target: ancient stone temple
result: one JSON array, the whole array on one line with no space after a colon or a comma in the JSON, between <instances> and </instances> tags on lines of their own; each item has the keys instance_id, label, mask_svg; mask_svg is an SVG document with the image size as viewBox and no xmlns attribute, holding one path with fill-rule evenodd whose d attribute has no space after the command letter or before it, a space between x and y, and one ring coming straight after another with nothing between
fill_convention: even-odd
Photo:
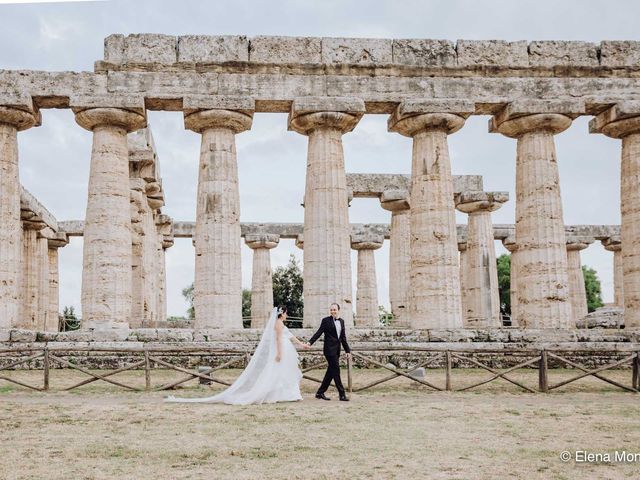
<instances>
[{"instance_id":1,"label":"ancient stone temple","mask_svg":"<svg viewBox=\"0 0 640 480\"><path fill-rule=\"evenodd\" d=\"M175 237L192 237L195 246L195 329L216 331L242 328L240 252L243 240L253 253L252 327L260 329L273 303L270 252L283 239L295 239L304 256L304 327L316 327L331 302L341 303L344 321L357 328L379 328L377 274L388 275L393 328L414 330L501 328L494 241L499 239L511 253L512 325L527 329L572 329L587 312L579 253L598 239L614 255L616 304L624 309L626 328L640 328L640 79L637 74L640 42L484 41L409 39L372 39L135 34L108 36L104 43L104 59L96 62L92 73L0 70L0 329L58 330L58 250L73 236L83 236L82 330L120 330L156 327L166 321L166 252ZM288 113L287 128L308 138L302 224L241 224L237 166L236 135L250 136L254 115L266 112ZM49 108L72 109L79 127L92 131L93 143L85 158L90 166L86 215L82 220L57 221L19 182L18 132L41 125L40 110ZM619 140L621 164L621 226L565 226L555 137L580 116L593 116L589 130ZM165 202L159 161L147 120L147 110L183 111L185 128L200 139L196 222L175 221L162 212ZM489 131L514 139L516 184L514 193L485 191L481 176L451 174L457 159L448 152L448 137L465 128L465 122L472 114L489 116ZM410 175L395 175L395 164L379 174L348 174L342 139L357 127L363 115L387 115L389 135L406 135L413 144ZM349 201L355 197L370 197L389 213L389 224L362 225L349 218ZM516 202L514 225L493 225L491 214L507 201ZM389 240L389 271L376 270L376 250ZM467 224L456 225L455 209L467 215ZM357 273L351 270L351 255L357 256Z\"/></svg>"}]
</instances>

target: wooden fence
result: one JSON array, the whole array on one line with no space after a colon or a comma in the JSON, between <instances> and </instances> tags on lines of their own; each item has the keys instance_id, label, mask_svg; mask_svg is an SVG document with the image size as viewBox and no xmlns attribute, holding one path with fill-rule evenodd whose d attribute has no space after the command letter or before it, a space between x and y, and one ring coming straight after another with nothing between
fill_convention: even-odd
<instances>
[{"instance_id":1,"label":"wooden fence","mask_svg":"<svg viewBox=\"0 0 640 480\"><path fill-rule=\"evenodd\" d=\"M623 349L608 350L604 348L590 349L564 349L502 348L493 350L484 348L443 348L436 345L427 347L384 347L352 350L352 357L347 358L347 387L349 392L360 392L400 377L427 387L434 391L467 391L494 381L504 380L529 393L549 392L590 376L626 391L636 393L640 391L640 346L628 345ZM191 381L200 380L228 386L229 382L216 377L216 373L231 366L244 367L250 358L251 352L241 350L206 348L195 345L182 346L156 345L147 348L134 346L123 348L98 348L88 345L61 348L35 347L0 349L0 358L8 356L15 359L0 368L0 379L36 391L49 391L52 371L62 368L74 369L89 377L62 390L68 391L99 381L132 391L152 391L169 390ZM110 370L91 370L76 364L65 357L74 356L80 353L86 356L111 354L122 355L136 360L125 366ZM165 358L172 355L189 356L213 356L232 357L203 373L169 363ZM454 374L465 363L489 372L487 377L470 385L454 387ZM371 355L399 354L408 353L423 358L409 369L397 368L374 359ZM35 385L7 376L2 373L20 367L32 367L35 362L43 374L41 385ZM390 374L363 385L354 386L354 378L359 370L354 365L354 360L363 366L372 366L389 371ZM622 358L596 368L589 368L568 358L585 354L618 357ZM327 365L319 348L304 351L305 355L310 354L315 360L302 370L304 378L317 383L322 381L309 373ZM114 379L115 375L132 370L144 372L145 388L129 385ZM557 366L567 367L580 373L556 383L549 383L550 360ZM513 372L526 368L538 370L537 387L533 388L509 376ZM495 368L476 358L477 354L497 358L520 358L520 362L507 368ZM172 370L184 375L179 379L158 385L152 384L152 373L158 369ZM418 369L432 366L438 362L444 365L444 378L436 382L435 374L422 377L416 373ZM603 372L621 369L630 371L630 381L628 385L604 376Z\"/></svg>"}]
</instances>

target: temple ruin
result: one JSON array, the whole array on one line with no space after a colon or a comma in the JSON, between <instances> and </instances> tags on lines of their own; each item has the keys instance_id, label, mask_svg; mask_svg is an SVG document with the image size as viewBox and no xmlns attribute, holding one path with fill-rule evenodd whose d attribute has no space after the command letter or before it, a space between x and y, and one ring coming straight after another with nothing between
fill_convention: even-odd
<instances>
[{"instance_id":1,"label":"temple ruin","mask_svg":"<svg viewBox=\"0 0 640 480\"><path fill-rule=\"evenodd\" d=\"M500 240L511 253L511 301L514 326L521 330L572 330L588 314L579 253L597 240L611 253L615 268L615 304L624 310L626 330L640 327L640 79L640 41L579 42L469 41L219 36L111 35L105 39L104 59L96 62L94 72L0 71L0 342L20 337L20 331L58 332L58 250L66 245L70 236L84 236L81 331L92 332L156 328L167 318L165 252L176 238L192 237L195 250L195 325L190 340L200 331L220 332L242 328L240 251L243 240L253 251L252 309L257 329L272 307L270 250L289 237L304 251L304 328L315 328L331 302L340 302L346 324L359 329L378 328L375 250L390 241L389 274L392 327L403 330L456 331L501 328L494 240ZM302 224L241 224L235 136L251 130L254 112L288 112L288 128L309 138ZM40 110L50 108L73 109L78 126L93 132L87 208L84 220L58 220L19 184L18 132L40 125ZM621 226L564 224L554 137L580 116L591 116L590 131L621 140ZM151 132L146 126L146 110L183 111L185 128L201 135L196 222L184 222L161 213L165 202L160 167ZM489 115L489 132L507 136L517 143L515 195L485 190L479 175L452 176L447 139L472 115ZM412 174L347 174L341 137L356 128L363 115L387 115L389 135L409 136L413 141ZM389 224L357 224L349 220L349 201L355 197L378 198L380 208L390 211ZM508 201L515 202L516 217L514 225L494 225L490 214ZM351 249L357 250L357 296L352 298ZM468 215L466 225L456 225L455 209Z\"/></svg>"}]
</instances>

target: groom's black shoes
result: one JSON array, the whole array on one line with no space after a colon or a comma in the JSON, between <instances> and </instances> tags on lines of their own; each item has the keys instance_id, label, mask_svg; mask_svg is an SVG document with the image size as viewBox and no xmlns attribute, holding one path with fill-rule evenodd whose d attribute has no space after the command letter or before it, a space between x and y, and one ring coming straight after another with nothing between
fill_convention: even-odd
<instances>
[{"instance_id":1,"label":"groom's black shoes","mask_svg":"<svg viewBox=\"0 0 640 480\"><path fill-rule=\"evenodd\" d=\"M315 398L325 400L331 400L331 399L325 396L324 393L316 393Z\"/></svg>"},{"instance_id":2,"label":"groom's black shoes","mask_svg":"<svg viewBox=\"0 0 640 480\"><path fill-rule=\"evenodd\" d=\"M340 396L339 400L342 401L349 401L349 398L345 395L341 396Z\"/></svg>"}]
</instances>

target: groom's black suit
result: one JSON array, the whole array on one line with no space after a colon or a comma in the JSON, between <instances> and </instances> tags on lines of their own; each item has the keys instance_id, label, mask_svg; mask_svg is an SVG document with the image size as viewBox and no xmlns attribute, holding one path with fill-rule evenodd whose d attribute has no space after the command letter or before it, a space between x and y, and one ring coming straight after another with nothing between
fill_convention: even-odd
<instances>
[{"instance_id":1,"label":"groom's black suit","mask_svg":"<svg viewBox=\"0 0 640 480\"><path fill-rule=\"evenodd\" d=\"M323 353L328 363L328 367L321 385L316 394L324 394L333 380L335 385L338 390L340 397L345 397L345 391L341 381L339 361L341 343L346 353L350 353L350 348L347 342L345 328L343 319L339 318L341 329L340 336L338 336L333 316L329 316L322 319L320 326L316 333L309 339L309 344L313 344L324 333L324 340Z\"/></svg>"}]
</instances>

